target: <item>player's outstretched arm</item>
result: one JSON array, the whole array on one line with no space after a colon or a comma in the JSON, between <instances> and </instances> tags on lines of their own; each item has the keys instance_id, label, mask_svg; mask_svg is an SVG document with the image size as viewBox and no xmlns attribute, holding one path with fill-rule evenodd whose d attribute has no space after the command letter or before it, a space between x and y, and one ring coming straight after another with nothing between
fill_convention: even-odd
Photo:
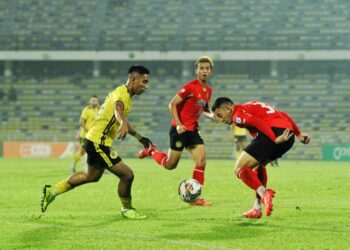
<instances>
[{"instance_id":1,"label":"player's outstretched arm","mask_svg":"<svg viewBox=\"0 0 350 250\"><path fill-rule=\"evenodd\" d=\"M209 106L207 103L203 110L203 114L204 116L217 122L218 122L222 121L216 116L215 115L215 114L210 111Z\"/></svg>"},{"instance_id":2,"label":"player's outstretched arm","mask_svg":"<svg viewBox=\"0 0 350 250\"><path fill-rule=\"evenodd\" d=\"M148 148L152 146L153 144L151 140L149 138L145 137L144 137L136 131L136 130L128 121L128 133L137 139L144 147L144 148Z\"/></svg>"}]
</instances>

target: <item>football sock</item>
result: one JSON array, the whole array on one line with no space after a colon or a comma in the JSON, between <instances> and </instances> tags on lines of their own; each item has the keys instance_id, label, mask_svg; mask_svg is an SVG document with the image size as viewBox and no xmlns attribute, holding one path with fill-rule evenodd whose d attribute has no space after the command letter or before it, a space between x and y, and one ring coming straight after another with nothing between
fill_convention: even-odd
<instances>
[{"instance_id":1,"label":"football sock","mask_svg":"<svg viewBox=\"0 0 350 250\"><path fill-rule=\"evenodd\" d=\"M122 204L123 210L133 209L132 208L132 198L130 197L120 197L121 202Z\"/></svg>"},{"instance_id":2,"label":"football sock","mask_svg":"<svg viewBox=\"0 0 350 250\"><path fill-rule=\"evenodd\" d=\"M197 180L202 186L204 183L204 175L205 167L197 166L196 166L193 171L193 179Z\"/></svg>"},{"instance_id":3,"label":"football sock","mask_svg":"<svg viewBox=\"0 0 350 250\"><path fill-rule=\"evenodd\" d=\"M74 159L73 166L75 167L78 162L80 161L82 156L81 157L80 151L78 152L74 155Z\"/></svg>"},{"instance_id":4,"label":"football sock","mask_svg":"<svg viewBox=\"0 0 350 250\"><path fill-rule=\"evenodd\" d=\"M167 160L167 154L164 153L156 150L155 149L152 153L152 156L153 158L156 162L164 167L166 166Z\"/></svg>"},{"instance_id":5,"label":"football sock","mask_svg":"<svg viewBox=\"0 0 350 250\"><path fill-rule=\"evenodd\" d=\"M68 180L62 180L62 181L56 184L53 189L52 192L53 195L56 196L65 192L70 191L68 190L72 189L71 185L66 181Z\"/></svg>"},{"instance_id":6,"label":"football sock","mask_svg":"<svg viewBox=\"0 0 350 250\"><path fill-rule=\"evenodd\" d=\"M265 189L264 187L258 178L256 174L253 170L247 167L244 167L240 169L238 173L238 177L248 186L256 191L259 195L261 198Z\"/></svg>"},{"instance_id":7,"label":"football sock","mask_svg":"<svg viewBox=\"0 0 350 250\"><path fill-rule=\"evenodd\" d=\"M253 208L260 209L262 207L261 202L260 196L258 199L257 197L253 206Z\"/></svg>"},{"instance_id":8,"label":"football sock","mask_svg":"<svg viewBox=\"0 0 350 250\"><path fill-rule=\"evenodd\" d=\"M267 181L267 177L266 166L263 166L253 171L256 172L257 175L260 181L265 188L266 188ZM256 198L260 199L260 196L257 192L256 194Z\"/></svg>"}]
</instances>

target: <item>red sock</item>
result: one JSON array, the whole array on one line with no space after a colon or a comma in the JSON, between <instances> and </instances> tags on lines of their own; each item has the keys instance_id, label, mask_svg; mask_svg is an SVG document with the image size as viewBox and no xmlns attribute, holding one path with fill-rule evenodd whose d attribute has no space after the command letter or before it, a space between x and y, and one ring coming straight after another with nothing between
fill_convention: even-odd
<instances>
[{"instance_id":1,"label":"red sock","mask_svg":"<svg viewBox=\"0 0 350 250\"><path fill-rule=\"evenodd\" d=\"M244 168L241 168L238 174L239 177L246 185L255 190L257 190L262 184L258 178L256 174L253 170L247 167L242 167Z\"/></svg>"},{"instance_id":2,"label":"red sock","mask_svg":"<svg viewBox=\"0 0 350 250\"><path fill-rule=\"evenodd\" d=\"M197 180L202 186L204 183L204 175L205 167L197 166L196 166L193 171L193 179Z\"/></svg>"},{"instance_id":3,"label":"red sock","mask_svg":"<svg viewBox=\"0 0 350 250\"><path fill-rule=\"evenodd\" d=\"M164 167L166 166L167 159L167 157L168 159L167 154L164 153L156 150L154 150L152 156L153 158L156 162Z\"/></svg>"},{"instance_id":4,"label":"red sock","mask_svg":"<svg viewBox=\"0 0 350 250\"><path fill-rule=\"evenodd\" d=\"M264 187L266 187L267 181L267 177L266 166L261 166L263 167L260 167L256 170L253 171L256 172L257 176ZM256 197L259 198L261 197L256 193Z\"/></svg>"}]
</instances>

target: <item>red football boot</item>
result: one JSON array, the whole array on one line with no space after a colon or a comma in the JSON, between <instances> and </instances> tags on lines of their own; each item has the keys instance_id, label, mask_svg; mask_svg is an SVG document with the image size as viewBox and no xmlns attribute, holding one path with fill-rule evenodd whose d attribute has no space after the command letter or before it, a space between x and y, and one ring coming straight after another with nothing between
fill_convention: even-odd
<instances>
[{"instance_id":1,"label":"red football boot","mask_svg":"<svg viewBox=\"0 0 350 250\"><path fill-rule=\"evenodd\" d=\"M191 206L212 206L212 203L208 202L205 201L204 198L200 198L195 201L191 203Z\"/></svg>"},{"instance_id":2,"label":"red football boot","mask_svg":"<svg viewBox=\"0 0 350 250\"><path fill-rule=\"evenodd\" d=\"M258 219L262 217L262 209L260 208L253 208L248 211L242 214L246 217L249 218L254 218Z\"/></svg>"},{"instance_id":3,"label":"red football boot","mask_svg":"<svg viewBox=\"0 0 350 250\"><path fill-rule=\"evenodd\" d=\"M262 199L261 197L261 202L264 204L265 208L265 214L268 216L270 216L272 211L273 205L272 201L275 194L275 191L271 189L266 189L263 194Z\"/></svg>"},{"instance_id":4,"label":"red football boot","mask_svg":"<svg viewBox=\"0 0 350 250\"><path fill-rule=\"evenodd\" d=\"M146 157L151 156L152 151L156 149L156 145L155 144L151 144L153 145L151 146L140 151L139 150L138 157L140 159L142 159Z\"/></svg>"}]
</instances>

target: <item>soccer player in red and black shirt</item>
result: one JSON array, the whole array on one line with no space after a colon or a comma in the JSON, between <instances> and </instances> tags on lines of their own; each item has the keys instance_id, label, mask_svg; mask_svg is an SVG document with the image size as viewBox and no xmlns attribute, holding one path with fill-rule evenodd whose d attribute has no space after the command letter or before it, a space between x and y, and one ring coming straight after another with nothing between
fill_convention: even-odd
<instances>
[{"instance_id":1,"label":"soccer player in red and black shirt","mask_svg":"<svg viewBox=\"0 0 350 250\"><path fill-rule=\"evenodd\" d=\"M169 134L170 138L170 148L167 154L156 150L154 146L139 152L139 158L143 158L151 155L156 162L168 170L175 169L181 157L183 149L186 148L190 153L195 163L195 167L193 172L193 176L202 186L204 183L204 174L206 163L206 154L204 142L199 133L199 128L198 121L202 113L207 117L214 119L214 115L209 111L209 106L212 90L208 83L208 79L212 73L213 67L213 62L211 58L207 56L202 56L195 63L195 72L197 77L180 88L178 92L174 97L169 104L169 109L172 116L171 126ZM201 198L193 202L192 205L207 206L213 205Z\"/></svg>"},{"instance_id":2,"label":"soccer player in red and black shirt","mask_svg":"<svg viewBox=\"0 0 350 250\"><path fill-rule=\"evenodd\" d=\"M256 200L252 209L244 213L244 216L250 218L259 218L262 216L261 207L261 202L265 207L265 212L267 216L271 215L273 205L272 200L276 191L270 189L266 189L267 175L265 166L268 163L279 158L289 150L294 144L295 135L301 143L308 144L310 141L310 136L301 132L296 124L288 114L277 109L273 106L259 101L252 101L241 104L234 104L228 97L218 97L212 107L215 116L222 122L231 125L233 122L236 126L247 128L254 139L251 142L244 150L236 162L235 167L235 174L248 186L256 191Z\"/></svg>"}]
</instances>

